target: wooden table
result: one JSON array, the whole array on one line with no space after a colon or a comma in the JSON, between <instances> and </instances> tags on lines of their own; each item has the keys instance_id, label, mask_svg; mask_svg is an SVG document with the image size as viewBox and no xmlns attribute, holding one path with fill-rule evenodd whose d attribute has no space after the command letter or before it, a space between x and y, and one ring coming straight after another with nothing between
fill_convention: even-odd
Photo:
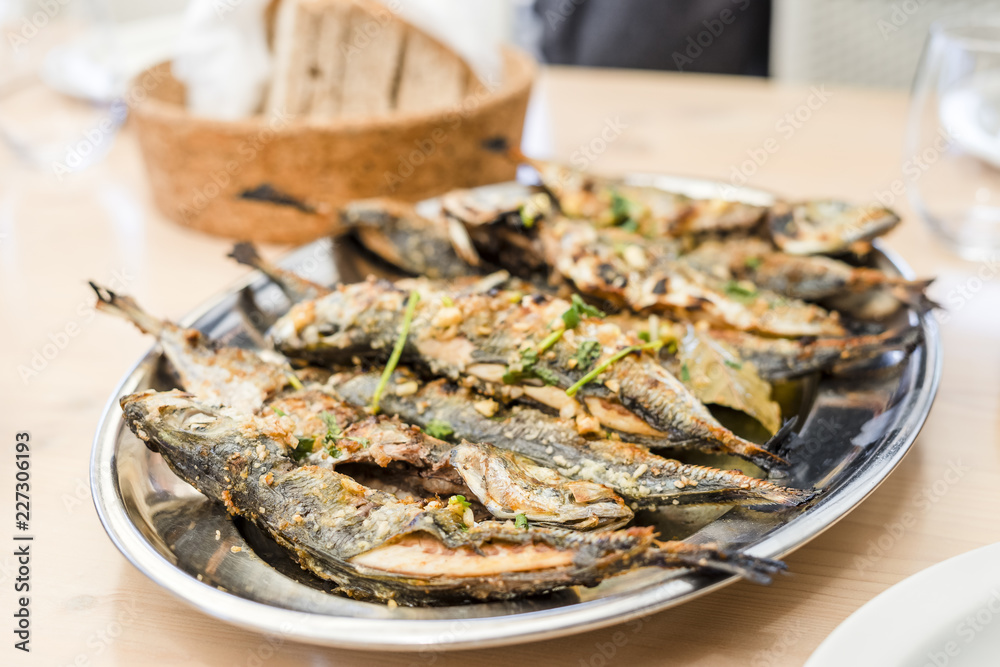
<instances>
[{"instance_id":1,"label":"wooden table","mask_svg":"<svg viewBox=\"0 0 1000 667\"><path fill-rule=\"evenodd\" d=\"M327 650L263 637L202 615L151 583L118 553L99 524L88 491L88 466L92 435L109 392L150 341L119 321L93 315L86 279L95 279L135 295L154 312L177 318L245 272L225 257L230 243L178 228L153 209L133 133L126 129L104 162L63 180L24 168L0 152L0 313L4 378L0 390L4 454L0 459L5 521L12 520L14 433L27 429L32 439L34 561L32 573L33 652L30 662L11 648L14 560L8 547L0 548L0 609L5 619L2 664L62 665L296 665L301 664L482 665L499 663L589 665L799 665L842 620L889 586L941 560L1000 539L1000 456L997 409L1000 386L1000 346L996 345L1000 291L995 266L964 263L945 251L901 201L895 204L907 220L888 240L921 274L939 276L932 295L954 306L943 329L945 370L935 408L912 452L882 487L843 521L786 560L792 573L767 587L741 583L638 622L562 639L495 650L416 655ZM555 157L569 160L613 122L622 130L589 165L596 171L650 170L730 180L734 169L766 145L773 149L748 182L795 197L828 195L866 201L899 179L907 98L905 93L783 87L754 79L550 68L538 88L551 116ZM18 370L53 340L59 349L38 374L23 380ZM800 127L777 125L809 100L817 107ZM950 464L964 471L957 485L941 482ZM916 518L908 528L897 528L907 512ZM969 299L955 300L960 288L968 290ZM286 249L268 248L273 257ZM917 501L927 493L935 502ZM9 528L0 537L9 545Z\"/></svg>"}]
</instances>

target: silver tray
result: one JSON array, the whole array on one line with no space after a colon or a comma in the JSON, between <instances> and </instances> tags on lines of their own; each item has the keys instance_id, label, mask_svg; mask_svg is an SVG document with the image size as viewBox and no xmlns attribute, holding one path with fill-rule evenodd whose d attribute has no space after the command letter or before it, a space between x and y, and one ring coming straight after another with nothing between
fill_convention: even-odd
<instances>
[{"instance_id":1,"label":"silver tray","mask_svg":"<svg viewBox=\"0 0 1000 667\"><path fill-rule=\"evenodd\" d=\"M91 464L91 485L98 514L114 544L141 571L162 587L210 615L242 626L305 642L362 649L407 650L433 645L437 650L491 646L551 638L614 624L674 606L736 581L735 577L683 570L665 571L647 568L609 579L595 588L566 590L518 601L433 608L394 608L350 600L328 592L324 583L301 569L252 525L228 519L226 512L179 479L123 425L118 398L149 387L171 387L160 367L160 353L155 346L134 366L111 395L95 438ZM897 325L909 320L923 329L923 342L905 359L889 359L841 374L808 380L801 387L797 446L788 456L796 461L789 484L823 489L821 497L807 506L766 513L737 508L727 510L668 510L642 513L637 520L656 525L665 536L738 546L755 556L779 558L801 546L845 516L882 482L906 454L929 413L941 372L941 343L934 318L901 312ZM183 323L231 344L253 346L260 343L260 328L290 306L277 288L255 272L184 318ZM368 270L353 247L324 240L298 248L281 263L319 282L359 280ZM750 189L732 189L710 181L638 174L630 180L703 197L725 196L763 205L773 200L769 193ZM875 252L877 266L911 276L906 264L881 247ZM261 310L246 307L250 296ZM522 187L512 183L489 188ZM434 208L435 199L420 206Z\"/></svg>"}]
</instances>

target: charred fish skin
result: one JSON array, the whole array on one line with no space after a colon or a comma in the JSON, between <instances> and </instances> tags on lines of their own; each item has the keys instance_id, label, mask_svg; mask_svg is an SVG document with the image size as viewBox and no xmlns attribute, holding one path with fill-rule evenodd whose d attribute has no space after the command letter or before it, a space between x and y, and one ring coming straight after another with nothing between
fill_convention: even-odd
<instances>
[{"instance_id":1,"label":"charred fish skin","mask_svg":"<svg viewBox=\"0 0 1000 667\"><path fill-rule=\"evenodd\" d=\"M876 206L854 206L843 202L828 199L797 203L777 202L768 212L768 226L773 241L784 252L796 255L833 254L847 252L853 244L866 241L889 231L900 222L899 216L889 209Z\"/></svg>"},{"instance_id":2,"label":"charred fish skin","mask_svg":"<svg viewBox=\"0 0 1000 667\"><path fill-rule=\"evenodd\" d=\"M794 255L775 251L771 244L760 239L741 239L728 241L710 241L702 244L683 257L684 262L706 273L719 272L724 278L748 281L759 287L788 297L809 300L817 300L845 293L865 292L878 288L887 288L905 300L919 301L930 281L912 281L867 267L856 267L839 260L824 256Z\"/></svg>"},{"instance_id":3,"label":"charred fish skin","mask_svg":"<svg viewBox=\"0 0 1000 667\"><path fill-rule=\"evenodd\" d=\"M487 441L559 471L566 476L606 485L638 508L706 504L739 504L758 508L795 506L810 500L814 492L785 487L730 471L685 464L655 455L643 446L620 441L587 438L579 432L577 424L572 419L563 419L524 405L502 406L489 418L479 411L475 394L466 388L440 380L422 385L416 392L399 395L390 392L383 397L384 409L424 428L437 424L452 429L456 438ZM350 402L364 403L370 399L379 378L373 372L337 378L337 392Z\"/></svg>"},{"instance_id":4,"label":"charred fish skin","mask_svg":"<svg viewBox=\"0 0 1000 667\"><path fill-rule=\"evenodd\" d=\"M328 468L295 465L288 457L292 426L280 417L227 416L223 410L195 401L184 392L146 392L123 398L122 405L126 423L149 448L160 453L176 474L210 498L224 504L230 512L250 519L288 549L304 568L337 584L342 592L352 597L410 604L444 604L480 600L509 599L573 585L595 585L603 578L641 563L642 556L652 543L652 529L636 528L612 532L585 533L545 528L519 528L510 523L485 522L471 527L463 522L464 514L449 507L437 509L399 501L390 495L364 487Z\"/></svg>"},{"instance_id":5,"label":"charred fish skin","mask_svg":"<svg viewBox=\"0 0 1000 667\"><path fill-rule=\"evenodd\" d=\"M262 359L252 351L235 347L216 347L198 330L184 329L168 321L158 319L146 312L130 297L120 295L90 282L98 297L97 309L132 322L143 332L156 337L182 385L189 391L207 400L225 404L239 410L252 413L259 411L267 400L288 384L289 380L283 369Z\"/></svg>"},{"instance_id":6,"label":"charred fish skin","mask_svg":"<svg viewBox=\"0 0 1000 667\"><path fill-rule=\"evenodd\" d=\"M891 350L910 351L922 341L922 330L918 327L903 327L876 334L835 338L776 339L757 336L744 332L724 330L710 330L709 335L735 349L741 358L754 364L762 378L769 381L786 380L817 372L829 370L837 365L869 360Z\"/></svg>"},{"instance_id":7,"label":"charred fish skin","mask_svg":"<svg viewBox=\"0 0 1000 667\"><path fill-rule=\"evenodd\" d=\"M425 490L431 493L445 482L457 493L477 501L498 519L516 519L520 514L533 524L589 530L622 526L632 518L632 513L621 498L601 485L593 482L568 479L552 468L544 468L529 460L482 442L462 442L457 445L436 438L415 427L383 414L370 416L314 387L281 398L268 404L275 412L293 419L298 442L297 455L308 463L331 467L354 463L374 464L382 468L403 463L426 481Z\"/></svg>"},{"instance_id":8,"label":"charred fish skin","mask_svg":"<svg viewBox=\"0 0 1000 667\"><path fill-rule=\"evenodd\" d=\"M451 225L447 220L426 218L418 214L412 205L383 199L356 201L340 209L341 224L351 231L365 248L386 262L409 274L434 279L447 279L478 274L481 262L464 228L460 225Z\"/></svg>"},{"instance_id":9,"label":"charred fish skin","mask_svg":"<svg viewBox=\"0 0 1000 667\"><path fill-rule=\"evenodd\" d=\"M661 434L676 440L698 440L773 467L786 464L783 459L725 429L698 400L651 355L643 351L643 343L612 324L595 317L576 317L575 326L560 333L551 329L552 323L562 322L572 304L543 295L528 296L503 292L449 296L427 283L411 282L422 294L402 350L402 361L416 363L435 375L455 380L470 376L501 389L525 381L511 376L530 372L544 380L545 386L522 386L521 392L558 410L575 401L569 390L577 391L599 422L617 430ZM320 300L299 304L275 324L270 335L276 348L288 355L322 362L341 361L357 356L386 360L402 329L404 309L409 295L388 283L371 282L340 287ZM550 341L540 355L537 350L543 341Z\"/></svg>"},{"instance_id":10,"label":"charred fish skin","mask_svg":"<svg viewBox=\"0 0 1000 667\"><path fill-rule=\"evenodd\" d=\"M845 331L837 315L818 306L755 287L752 283L743 283L701 271L680 261L678 249L660 242L650 242L635 234L606 234L585 222L562 219L553 224L546 225L539 231L550 266L583 293L606 299L639 312L662 312L676 315L684 319L703 320L715 326L752 331L775 336L844 335Z\"/></svg>"}]
</instances>

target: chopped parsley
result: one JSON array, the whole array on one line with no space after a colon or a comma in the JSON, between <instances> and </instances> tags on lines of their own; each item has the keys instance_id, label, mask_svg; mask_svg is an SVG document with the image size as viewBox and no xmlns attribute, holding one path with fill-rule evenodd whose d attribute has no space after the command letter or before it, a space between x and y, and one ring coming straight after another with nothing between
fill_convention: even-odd
<instances>
[{"instance_id":1,"label":"chopped parsley","mask_svg":"<svg viewBox=\"0 0 1000 667\"><path fill-rule=\"evenodd\" d=\"M585 302L577 294L573 294L571 298L571 307L563 313L561 317L567 328L571 329L576 327L580 322L584 316L603 318L607 314Z\"/></svg>"},{"instance_id":2,"label":"chopped parsley","mask_svg":"<svg viewBox=\"0 0 1000 667\"><path fill-rule=\"evenodd\" d=\"M639 352L646 350L658 350L664 345L664 341L656 341L639 345L635 345L624 348L613 355L608 359L589 372L581 379L566 390L567 396L573 397L579 390L592 381L613 364L632 353Z\"/></svg>"},{"instance_id":3,"label":"chopped parsley","mask_svg":"<svg viewBox=\"0 0 1000 667\"><path fill-rule=\"evenodd\" d=\"M681 381L686 383L691 381L691 376L690 371L687 364L683 363L680 370L680 377Z\"/></svg>"},{"instance_id":4,"label":"chopped parsley","mask_svg":"<svg viewBox=\"0 0 1000 667\"><path fill-rule=\"evenodd\" d=\"M277 407L272 407L272 411L280 417L284 417L289 416L284 411Z\"/></svg>"},{"instance_id":5,"label":"chopped parsley","mask_svg":"<svg viewBox=\"0 0 1000 667\"><path fill-rule=\"evenodd\" d=\"M580 343L574 356L577 362L577 368L582 371L587 371L600 356L602 351L602 346L597 340L585 340Z\"/></svg>"},{"instance_id":6,"label":"chopped parsley","mask_svg":"<svg viewBox=\"0 0 1000 667\"><path fill-rule=\"evenodd\" d=\"M525 514L520 513L515 516L515 521L514 523L515 527L520 528L527 530L528 528L528 522Z\"/></svg>"},{"instance_id":7,"label":"chopped parsley","mask_svg":"<svg viewBox=\"0 0 1000 667\"><path fill-rule=\"evenodd\" d=\"M757 298L758 293L755 289L745 286L734 280L728 280L724 287L724 292L729 296L744 303L750 302Z\"/></svg>"},{"instance_id":8,"label":"chopped parsley","mask_svg":"<svg viewBox=\"0 0 1000 667\"><path fill-rule=\"evenodd\" d=\"M638 222L633 215L633 205L631 201L616 191L611 194L610 210L614 224L629 232L634 233L638 231Z\"/></svg>"},{"instance_id":9,"label":"chopped parsley","mask_svg":"<svg viewBox=\"0 0 1000 667\"><path fill-rule=\"evenodd\" d=\"M382 394L402 354L420 296L418 291L412 290L409 295L400 331L390 357L372 397L371 412L376 415L379 411L379 402Z\"/></svg>"},{"instance_id":10,"label":"chopped parsley","mask_svg":"<svg viewBox=\"0 0 1000 667\"><path fill-rule=\"evenodd\" d=\"M323 421L327 429L325 440L326 442L330 442L336 439L342 434L342 430L335 416L335 415L325 411L319 414L319 418Z\"/></svg>"},{"instance_id":11,"label":"chopped parsley","mask_svg":"<svg viewBox=\"0 0 1000 667\"><path fill-rule=\"evenodd\" d=\"M449 422L436 418L429 421L424 429L427 434L435 438L444 440L450 438L455 432L453 427Z\"/></svg>"},{"instance_id":12,"label":"chopped parsley","mask_svg":"<svg viewBox=\"0 0 1000 667\"><path fill-rule=\"evenodd\" d=\"M640 331L637 335L639 339L647 343L651 341L651 334L647 331Z\"/></svg>"},{"instance_id":13,"label":"chopped parsley","mask_svg":"<svg viewBox=\"0 0 1000 667\"><path fill-rule=\"evenodd\" d=\"M446 307L452 307L455 305L453 299L447 295L443 295L441 300L443 305Z\"/></svg>"},{"instance_id":14,"label":"chopped parsley","mask_svg":"<svg viewBox=\"0 0 1000 667\"><path fill-rule=\"evenodd\" d=\"M757 269L762 263L762 259L756 256L752 256L745 259L745 264L746 268L753 270Z\"/></svg>"},{"instance_id":15,"label":"chopped parsley","mask_svg":"<svg viewBox=\"0 0 1000 667\"><path fill-rule=\"evenodd\" d=\"M727 359L723 361L725 365L735 370L739 370L742 368L742 364L738 362L732 361Z\"/></svg>"},{"instance_id":16,"label":"chopped parsley","mask_svg":"<svg viewBox=\"0 0 1000 667\"><path fill-rule=\"evenodd\" d=\"M539 353L536 348L529 348L521 351L519 361L508 366L501 380L506 384L517 384L525 379L534 378L541 379L545 384L554 385L560 383L557 375L549 369L538 365Z\"/></svg>"},{"instance_id":17,"label":"chopped parsley","mask_svg":"<svg viewBox=\"0 0 1000 667\"><path fill-rule=\"evenodd\" d=\"M314 437L306 437L297 437L298 443L295 449L291 451L290 455L294 460L298 461L302 460L312 453L315 441Z\"/></svg>"},{"instance_id":18,"label":"chopped parsley","mask_svg":"<svg viewBox=\"0 0 1000 667\"><path fill-rule=\"evenodd\" d=\"M463 511L471 506L471 503L466 499L464 495L454 495L449 498L448 505L453 506L460 507L462 511Z\"/></svg>"}]
</instances>

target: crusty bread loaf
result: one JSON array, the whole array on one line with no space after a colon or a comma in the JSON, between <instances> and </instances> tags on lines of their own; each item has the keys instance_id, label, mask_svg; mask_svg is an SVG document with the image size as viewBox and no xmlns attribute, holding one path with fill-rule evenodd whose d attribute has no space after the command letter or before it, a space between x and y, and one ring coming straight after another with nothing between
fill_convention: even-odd
<instances>
[{"instance_id":1,"label":"crusty bread loaf","mask_svg":"<svg viewBox=\"0 0 1000 667\"><path fill-rule=\"evenodd\" d=\"M400 18L384 5L373 0L280 0L275 16L272 46L274 53L272 80L266 104L267 112L281 111L313 118L380 116L396 111L418 112L449 107L460 103L470 86L477 83L469 67L458 55L430 36Z\"/></svg>"}]
</instances>

